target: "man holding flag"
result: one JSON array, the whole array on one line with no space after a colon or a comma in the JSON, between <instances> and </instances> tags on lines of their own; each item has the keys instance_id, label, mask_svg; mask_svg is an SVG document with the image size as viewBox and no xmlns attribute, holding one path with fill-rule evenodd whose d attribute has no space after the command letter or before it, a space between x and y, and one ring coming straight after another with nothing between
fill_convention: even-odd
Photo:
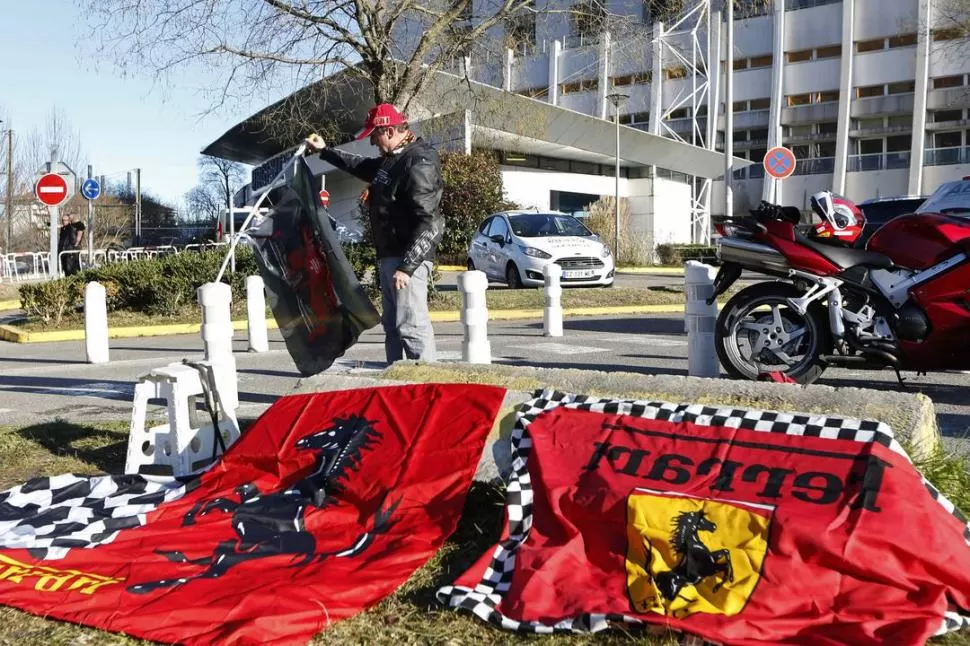
<instances>
[{"instance_id":1,"label":"man holding flag","mask_svg":"<svg viewBox=\"0 0 970 646\"><path fill-rule=\"evenodd\" d=\"M369 158L327 147L322 137L314 133L306 139L307 150L319 153L320 158L368 183L368 206L382 292L382 322L385 333L386 362L392 363L403 358L434 361L436 352L434 334L428 311L428 288L438 243L443 232L444 222L439 208L443 187L439 155L429 144L411 131L406 117L390 104L379 104L369 111L364 127L357 135L356 140L367 139L382 152L379 157Z\"/></svg>"}]
</instances>

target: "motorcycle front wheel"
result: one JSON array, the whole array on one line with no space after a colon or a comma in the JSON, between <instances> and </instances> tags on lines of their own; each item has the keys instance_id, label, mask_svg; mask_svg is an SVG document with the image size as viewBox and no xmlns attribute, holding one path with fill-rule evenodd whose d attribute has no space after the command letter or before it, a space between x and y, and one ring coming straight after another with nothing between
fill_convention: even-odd
<instances>
[{"instance_id":1,"label":"motorcycle front wheel","mask_svg":"<svg viewBox=\"0 0 970 646\"><path fill-rule=\"evenodd\" d=\"M817 301L812 303L804 315L791 306L787 300L799 298L802 294L793 284L779 282L764 282L749 286L730 299L721 312L717 320L715 344L720 364L732 378L755 380L762 373L779 371L802 384L814 383L827 367L821 357L832 352L832 341L825 308Z\"/></svg>"}]
</instances>

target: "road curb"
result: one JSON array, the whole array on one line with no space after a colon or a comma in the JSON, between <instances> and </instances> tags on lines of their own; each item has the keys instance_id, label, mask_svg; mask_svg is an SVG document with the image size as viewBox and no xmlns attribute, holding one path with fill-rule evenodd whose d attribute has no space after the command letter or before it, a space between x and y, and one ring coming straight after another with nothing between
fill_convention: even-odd
<instances>
[{"instance_id":1,"label":"road curb","mask_svg":"<svg viewBox=\"0 0 970 646\"><path fill-rule=\"evenodd\" d=\"M563 310L563 317L577 317L621 315L675 314L684 312L686 305L670 304L668 305L639 305L604 307L568 308ZM30 332L11 325L0 326L0 340L15 343L34 343L57 342L85 340L84 329ZM109 328L109 339L194 334L199 334L201 327L201 323L149 326L138 326ZM489 310L489 321L530 320L543 320L543 309L531 309L527 310ZM430 311L431 322L461 322L461 311ZM247 329L247 320L232 321L233 330L239 331ZM267 318L266 323L268 329L279 329L275 319ZM723 307L724 303L719 303L718 307Z\"/></svg>"}]
</instances>

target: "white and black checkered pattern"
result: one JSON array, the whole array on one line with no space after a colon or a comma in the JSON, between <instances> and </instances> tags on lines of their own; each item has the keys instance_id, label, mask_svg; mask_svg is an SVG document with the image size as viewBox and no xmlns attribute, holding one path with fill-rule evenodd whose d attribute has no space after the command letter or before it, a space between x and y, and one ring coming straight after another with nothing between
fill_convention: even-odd
<instances>
[{"instance_id":1,"label":"white and black checkered pattern","mask_svg":"<svg viewBox=\"0 0 970 646\"><path fill-rule=\"evenodd\" d=\"M0 493L0 547L11 549L27 549L36 559L53 560L64 558L73 548L89 548L112 542L121 530L143 526L147 514L163 503L179 499L198 484L198 479L186 480L170 477L130 475L88 477L66 474L33 479L24 484Z\"/></svg>"},{"instance_id":2,"label":"white and black checkered pattern","mask_svg":"<svg viewBox=\"0 0 970 646\"><path fill-rule=\"evenodd\" d=\"M535 392L533 399L522 404L516 414L516 423L511 436L512 468L507 489L506 509L509 519L509 537L496 547L492 560L481 581L474 589L461 586L445 586L438 590L436 599L452 608L464 609L495 626L519 632L547 634L556 633L595 633L609 628L611 624L641 625L641 619L626 615L583 614L565 618L553 624L540 622L519 622L503 615L497 608L511 585L517 551L525 541L532 526L533 494L528 464L532 442L528 432L529 425L542 413L561 406L573 409L698 425L744 429L753 431L880 444L909 460L908 456L887 425L880 422L848 418L788 413L747 409L716 408L699 405L633 400L615 400L570 394L549 389ZM967 526L964 535L970 546L970 528L965 517L930 483L922 480L933 499ZM937 635L970 626L970 617L953 608L946 615ZM688 636L685 643L695 644L706 643L695 636Z\"/></svg>"}]
</instances>

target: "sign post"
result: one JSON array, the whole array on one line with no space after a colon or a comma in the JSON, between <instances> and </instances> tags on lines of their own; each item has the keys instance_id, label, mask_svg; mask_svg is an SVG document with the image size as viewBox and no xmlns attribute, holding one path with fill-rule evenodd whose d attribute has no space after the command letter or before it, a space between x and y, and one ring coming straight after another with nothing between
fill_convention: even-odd
<instances>
[{"instance_id":1,"label":"sign post","mask_svg":"<svg viewBox=\"0 0 970 646\"><path fill-rule=\"evenodd\" d=\"M796 158L793 152L788 148L781 146L777 146L768 150L764 158L763 163L764 168L772 183L772 189L770 193L773 202L775 199L775 182L783 180L789 177L794 173L796 165Z\"/></svg>"},{"instance_id":2,"label":"sign post","mask_svg":"<svg viewBox=\"0 0 970 646\"><path fill-rule=\"evenodd\" d=\"M59 207L66 202L74 195L76 174L65 163L57 161L46 163L38 172L34 192L39 201L48 206L50 217L50 226L49 237L50 253L49 266L51 278L59 278L60 272L58 249L59 219Z\"/></svg>"},{"instance_id":3,"label":"sign post","mask_svg":"<svg viewBox=\"0 0 970 646\"><path fill-rule=\"evenodd\" d=\"M100 197L102 189L100 184L93 176L92 166L88 164L87 173L87 178L82 185L81 190L82 196L86 199L88 204L87 233L88 262L93 266L94 236L94 212L93 203Z\"/></svg>"}]
</instances>

